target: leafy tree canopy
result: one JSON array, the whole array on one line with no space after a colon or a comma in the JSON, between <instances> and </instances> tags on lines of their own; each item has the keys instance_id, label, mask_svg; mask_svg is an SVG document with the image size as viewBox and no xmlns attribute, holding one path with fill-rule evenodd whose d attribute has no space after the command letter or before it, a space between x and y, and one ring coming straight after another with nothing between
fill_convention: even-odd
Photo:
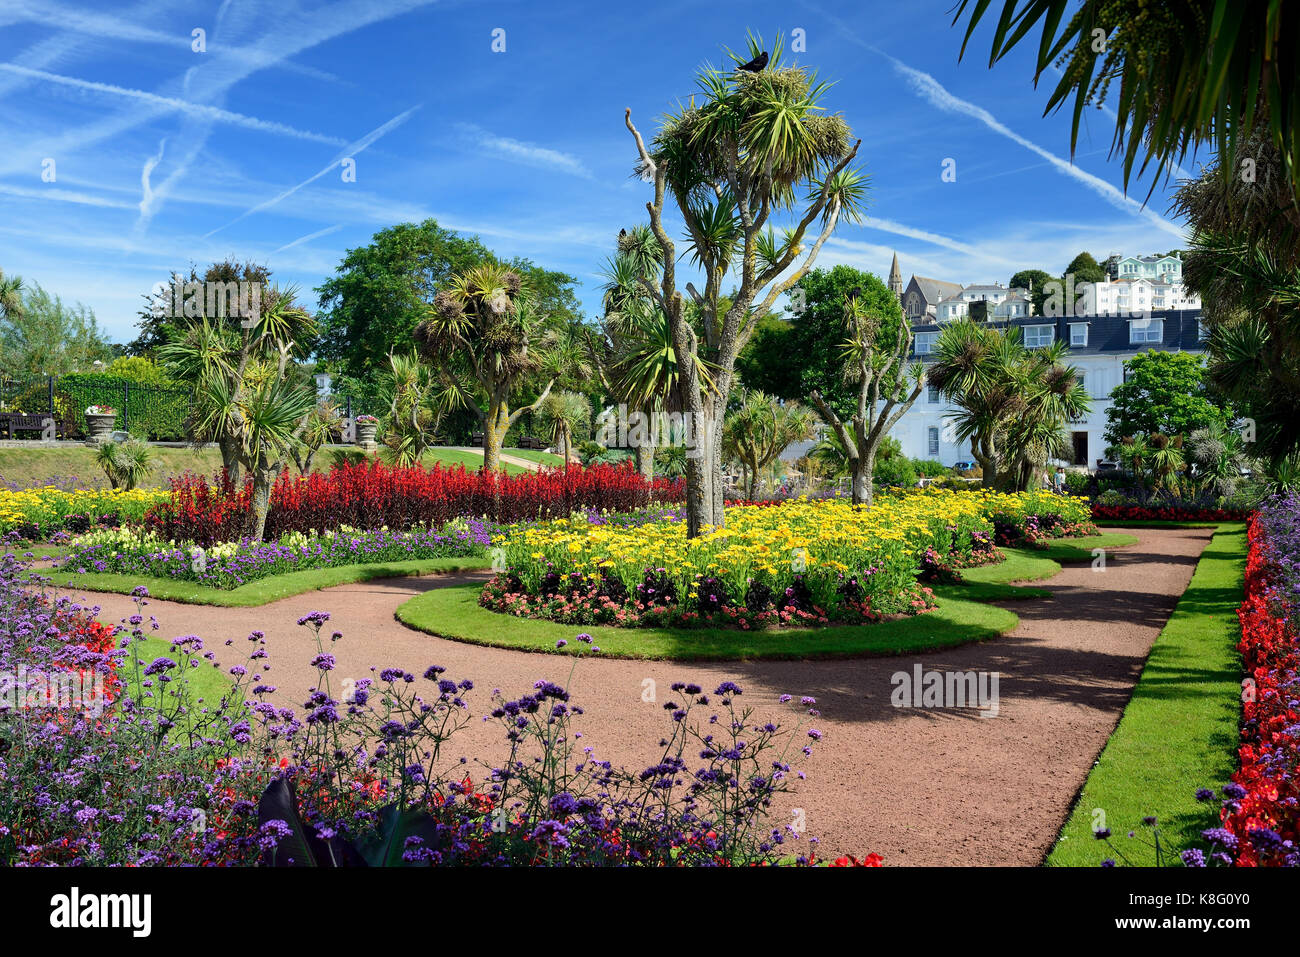
<instances>
[{"instance_id":1,"label":"leafy tree canopy","mask_svg":"<svg viewBox=\"0 0 1300 957\"><path fill-rule=\"evenodd\" d=\"M879 277L846 265L810 270L801 280L786 309L789 319L788 326L777 318L763 320L763 332L755 336L737 363L746 384L786 399L805 399L814 389L819 391L839 416L850 416L856 408L856 389L845 379L842 347L849 335L844 313L845 299L855 289L859 290L857 298L864 311L880 316L882 341L893 341L904 318L898 298ZM803 310L798 310L801 289ZM786 325L786 331L779 330L777 324Z\"/></svg>"},{"instance_id":2,"label":"leafy tree canopy","mask_svg":"<svg viewBox=\"0 0 1300 957\"><path fill-rule=\"evenodd\" d=\"M436 293L456 276L487 263L505 266L522 277L535 312L545 325L576 320L581 312L573 287L577 280L567 274L538 267L526 259L500 260L476 237L464 236L438 225L434 218L418 223L403 223L377 232L369 245L349 250L331 278L318 287L322 336L317 355L327 365L341 373L360 378L387 366L389 353L409 351L414 345L414 330L428 314Z\"/></svg>"},{"instance_id":3,"label":"leafy tree canopy","mask_svg":"<svg viewBox=\"0 0 1300 957\"><path fill-rule=\"evenodd\" d=\"M1187 435L1198 429L1225 425L1232 416L1210 399L1203 380L1204 358L1196 353L1149 351L1126 361L1126 379L1112 392L1105 438L1115 446L1125 438L1159 433L1168 436Z\"/></svg>"}]
</instances>

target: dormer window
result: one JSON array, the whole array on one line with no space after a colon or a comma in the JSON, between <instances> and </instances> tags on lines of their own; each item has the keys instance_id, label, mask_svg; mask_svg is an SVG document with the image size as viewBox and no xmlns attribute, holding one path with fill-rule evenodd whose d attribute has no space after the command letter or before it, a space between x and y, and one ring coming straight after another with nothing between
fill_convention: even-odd
<instances>
[{"instance_id":1,"label":"dormer window","mask_svg":"<svg viewBox=\"0 0 1300 957\"><path fill-rule=\"evenodd\" d=\"M1140 319L1130 320L1130 344L1162 343L1163 337L1163 320L1152 318Z\"/></svg>"}]
</instances>

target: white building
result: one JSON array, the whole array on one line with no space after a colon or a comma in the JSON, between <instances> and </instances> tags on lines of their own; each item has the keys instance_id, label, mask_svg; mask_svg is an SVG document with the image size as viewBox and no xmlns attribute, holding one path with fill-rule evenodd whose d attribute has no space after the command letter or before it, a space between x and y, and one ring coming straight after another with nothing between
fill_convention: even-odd
<instances>
[{"instance_id":1,"label":"white building","mask_svg":"<svg viewBox=\"0 0 1300 957\"><path fill-rule=\"evenodd\" d=\"M1094 469L1105 454L1106 411L1112 390L1123 381L1125 360L1147 350L1204 352L1200 309L1154 311L1148 317L1098 316L1057 318L1035 317L997 322L1020 327L1027 347L1044 347L1061 338L1070 345L1069 362L1076 367L1093 402L1090 415L1072 425L1072 449L1067 464ZM958 442L948 415L952 410L936 389L927 386L890 433L900 441L904 454L916 458L937 460L948 466L973 459L968 442ZM937 324L914 327L914 357L926 362L940 331Z\"/></svg>"},{"instance_id":2,"label":"white building","mask_svg":"<svg viewBox=\"0 0 1300 957\"><path fill-rule=\"evenodd\" d=\"M1183 292L1180 260L1176 257L1129 258L1117 261L1120 278L1096 285L1093 314L1060 317L1034 316L1027 292L996 286L969 286L941 297L931 310L904 307L914 333L913 357L925 363L933 353L943 323L969 315L970 303L981 297L990 303L988 322L1019 327L1027 347L1043 347L1062 339L1070 347L1069 362L1076 367L1092 400L1092 412L1071 427L1072 449L1066 464L1094 469L1105 454L1106 411L1112 390L1123 381L1125 360L1147 350L1205 352L1199 299ZM958 442L949 415L952 409L933 387L926 386L916 402L891 431L909 457L937 460L948 466L973 460L968 442ZM915 275L907 290L921 294L924 284Z\"/></svg>"}]
</instances>

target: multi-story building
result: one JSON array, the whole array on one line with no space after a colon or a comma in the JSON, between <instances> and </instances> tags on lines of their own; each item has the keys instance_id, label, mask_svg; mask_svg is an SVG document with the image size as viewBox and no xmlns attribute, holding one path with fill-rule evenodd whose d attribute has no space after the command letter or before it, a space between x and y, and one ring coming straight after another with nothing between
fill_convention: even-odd
<instances>
[{"instance_id":1,"label":"multi-story building","mask_svg":"<svg viewBox=\"0 0 1300 957\"><path fill-rule=\"evenodd\" d=\"M1028 297L1000 287L965 287L974 290L1000 289L1005 295L991 305L989 323L1020 327L1025 345L1038 349L1059 340L1069 345L1069 362L1076 367L1092 401L1092 412L1071 425L1071 450L1065 464L1092 469L1104 457L1107 444L1104 435L1111 392L1124 378L1124 361L1146 350L1203 352L1205 347L1199 300L1195 307L1161 305L1139 310L1128 307L1105 314L1057 317L1034 316L1027 301L1022 314L996 308ZM903 453L911 457L937 460L948 466L972 459L969 443L957 441L949 416L952 410L937 389L928 386L890 433L901 442ZM967 314L958 310L941 317L937 308L935 315L926 314L911 319L914 335L913 358L930 362L943 323Z\"/></svg>"}]
</instances>

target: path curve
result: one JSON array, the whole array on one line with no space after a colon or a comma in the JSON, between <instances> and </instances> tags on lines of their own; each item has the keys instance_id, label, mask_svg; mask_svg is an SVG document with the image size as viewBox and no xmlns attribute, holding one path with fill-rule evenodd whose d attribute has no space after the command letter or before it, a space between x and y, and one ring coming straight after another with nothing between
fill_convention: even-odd
<instances>
[{"instance_id":1,"label":"path curve","mask_svg":"<svg viewBox=\"0 0 1300 957\"><path fill-rule=\"evenodd\" d=\"M694 681L710 689L724 679L736 680L759 715L790 716L774 699L781 693L816 696L822 714L812 722L826 737L802 765L809 777L774 810L778 819L789 820L800 807L809 834L821 838L820 855L881 853L887 865L1039 865L1096 758L1118 721L1151 646L1186 586L1213 529L1136 529L1140 543L1109 553L1105 572L1073 564L1044 584L1052 597L1009 604L1022 618L1016 630L1000 639L927 654L881 659L685 663L582 659L570 677L572 659L452 642L407 629L392 618L397 605L424 590L483 579L484 573L369 581L300 595L257 608L221 608L152 601L146 610L160 621L160 638L196 634L221 657L227 638L239 649L251 629L266 632L271 680L285 704L298 705L314 682L313 641L296 620L312 610L328 611L344 638L331 648L338 662L334 678L367 677L370 667L399 667L420 675L432 663L476 682L470 705L481 714L493 687L518 695L540 677L566 684L586 711L579 727L601 757L637 770L657 759L653 749L669 720L662 709L673 681ZM976 710L901 709L890 706L891 675L916 663L928 670L1000 672L1000 715L983 719ZM490 759L501 755L500 731L493 725L474 721L461 738L458 753ZM127 596L94 593L107 622L127 617L136 607ZM641 701L646 678L657 682L658 703Z\"/></svg>"}]
</instances>

